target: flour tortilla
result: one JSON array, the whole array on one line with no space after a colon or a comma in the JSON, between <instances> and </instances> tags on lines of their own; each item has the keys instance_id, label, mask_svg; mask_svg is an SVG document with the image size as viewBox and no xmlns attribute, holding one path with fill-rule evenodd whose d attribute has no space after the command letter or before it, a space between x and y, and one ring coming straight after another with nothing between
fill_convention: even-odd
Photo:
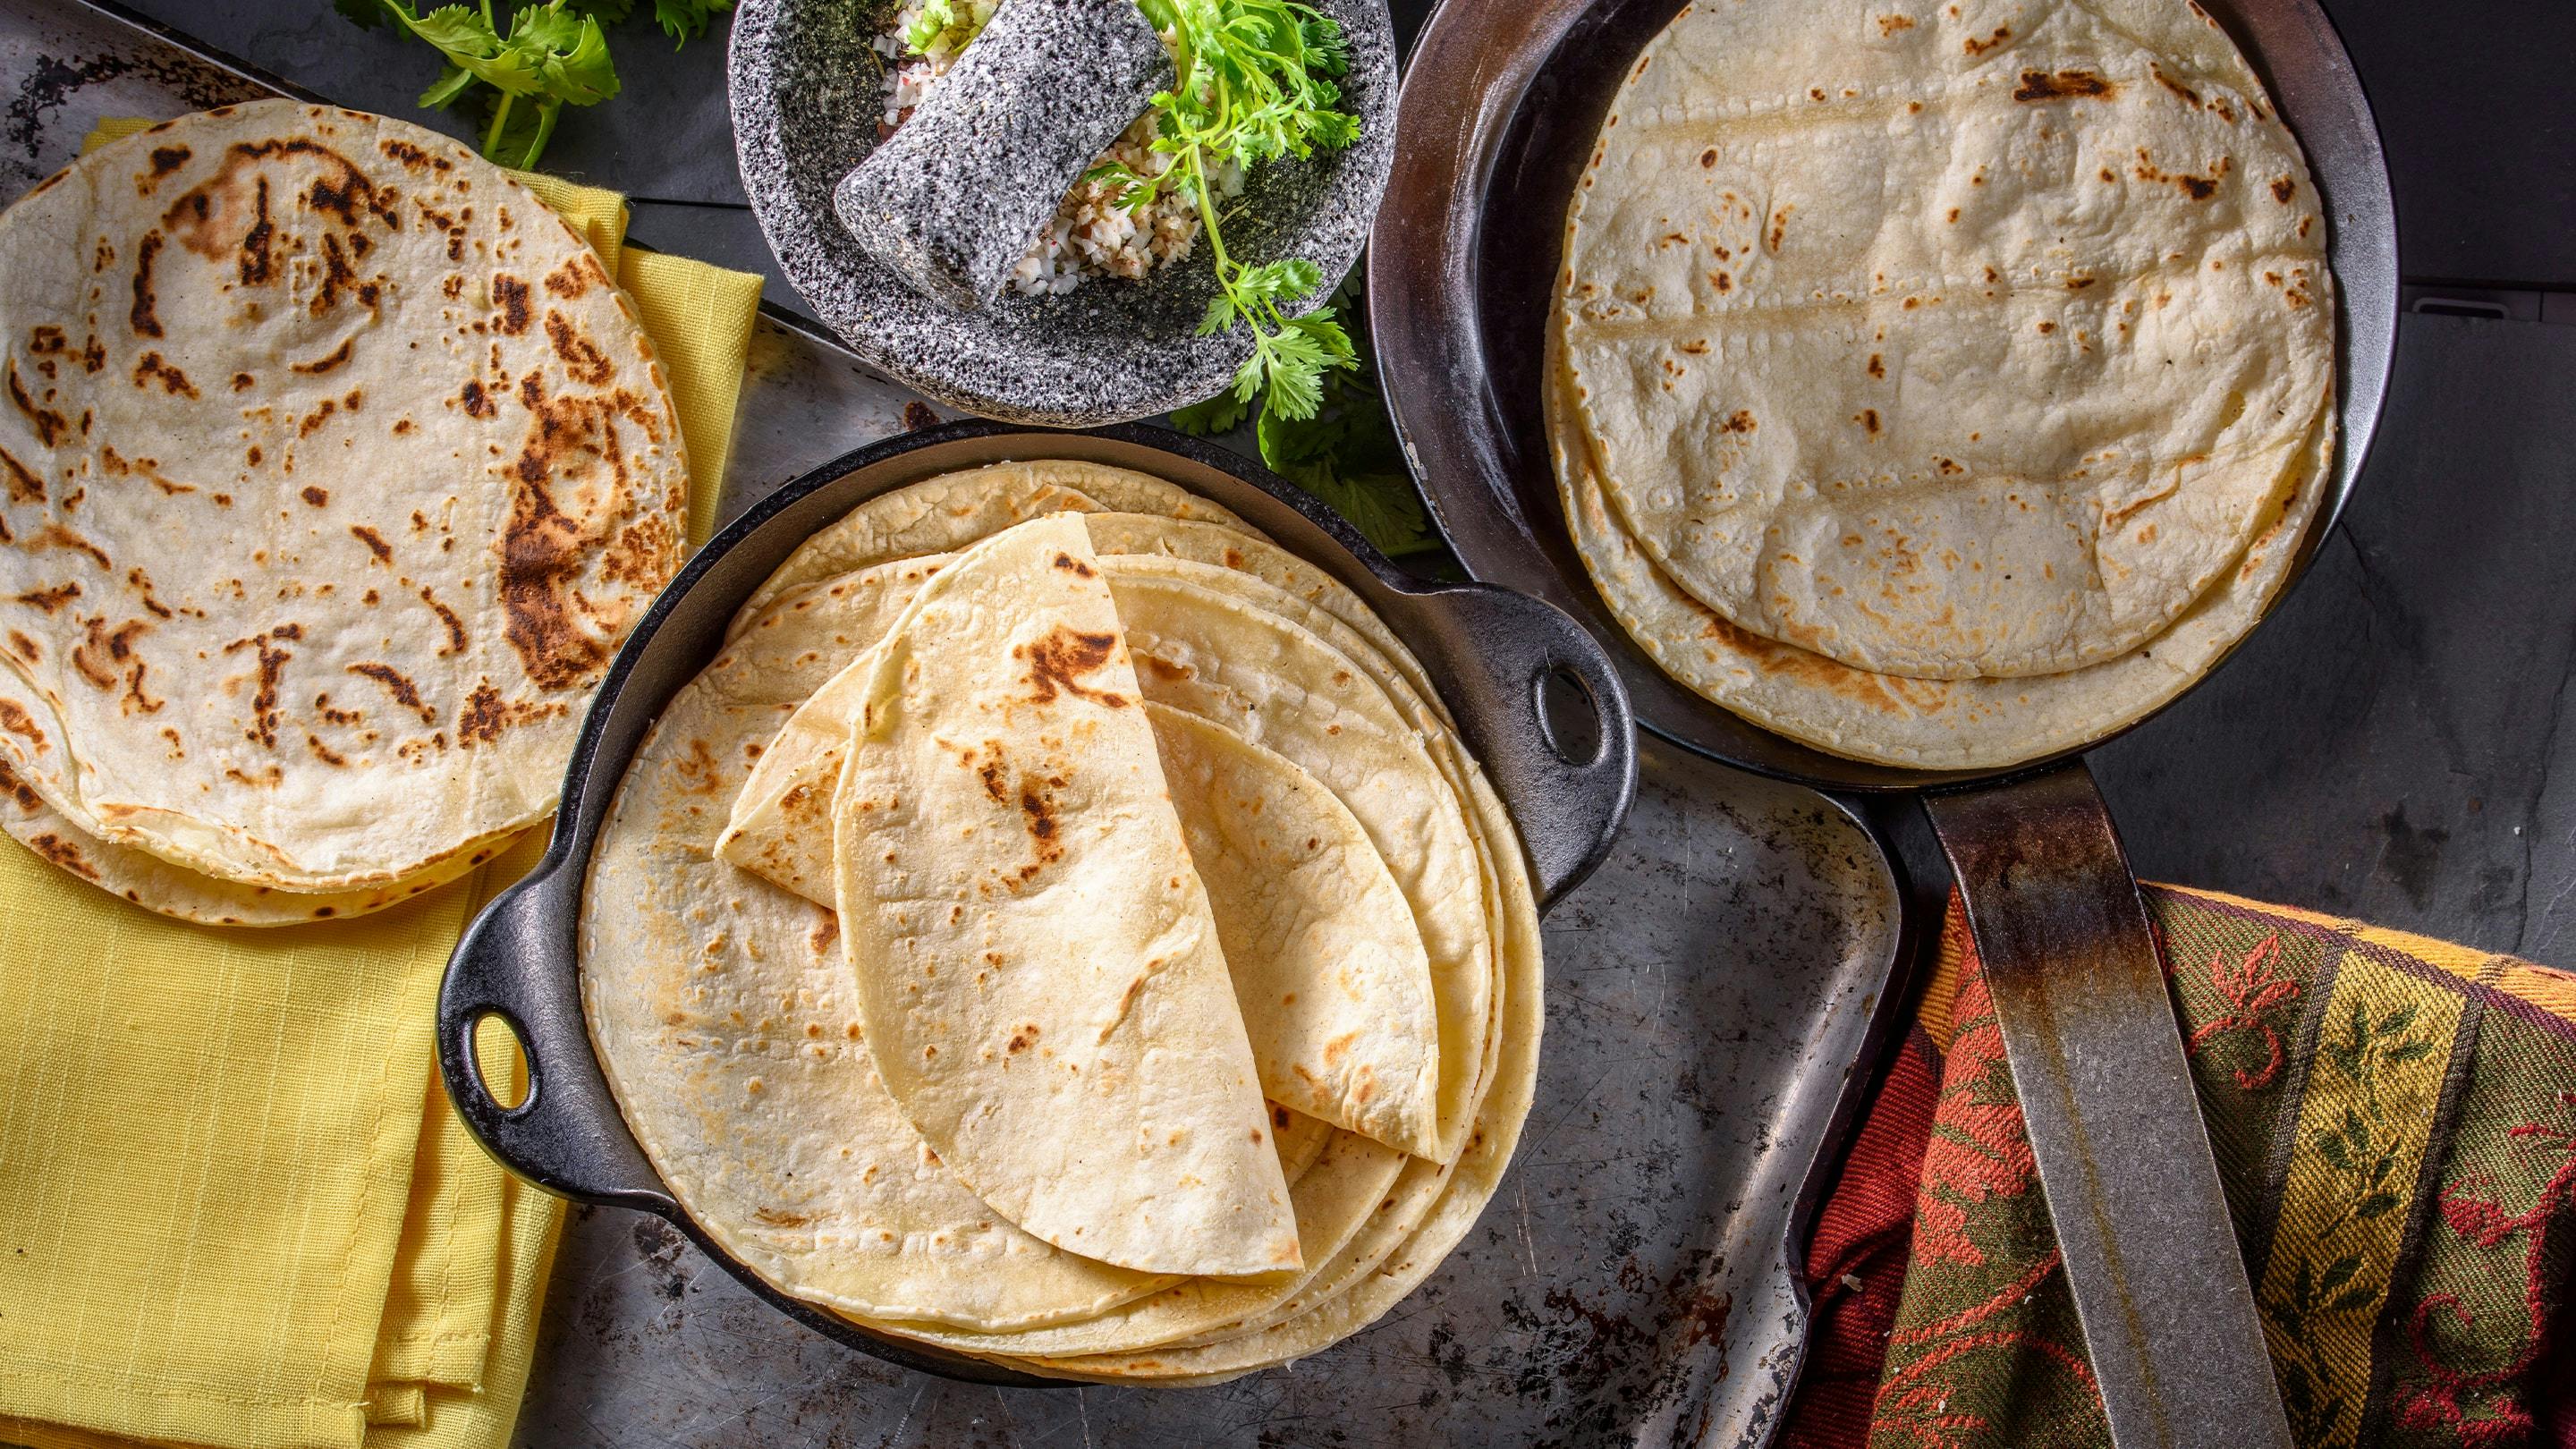
<instances>
[{"instance_id":1,"label":"flour tortilla","mask_svg":"<svg viewBox=\"0 0 2576 1449\"><path fill-rule=\"evenodd\" d=\"M732 797L761 749L804 698L874 639L852 642L806 610L759 622L675 697L629 767L593 857L578 940L585 1015L614 1096L647 1156L694 1221L785 1293L855 1314L993 1331L1078 1321L1172 1282L1056 1250L1004 1220L942 1166L887 1093L867 1051L834 914L721 861L712 850ZM1314 1131L1273 1122L1283 1151L1302 1156Z\"/></svg>"},{"instance_id":2,"label":"flour tortilla","mask_svg":"<svg viewBox=\"0 0 2576 1449\"><path fill-rule=\"evenodd\" d=\"M1164 480L1130 470L1061 458L990 465L941 475L871 498L801 544L737 613L734 632L789 591L877 563L958 550L1011 526L1055 512L1118 512L1208 522L1259 538L1258 532L1221 506Z\"/></svg>"},{"instance_id":3,"label":"flour tortilla","mask_svg":"<svg viewBox=\"0 0 2576 1449\"><path fill-rule=\"evenodd\" d=\"M577 724L616 645L675 568L684 544L687 466L661 368L631 307L578 236L521 185L443 136L397 121L277 100L200 113L98 149L0 215L0 343L10 399L0 425L0 752L49 807L87 835L244 885L326 893L411 880L549 813Z\"/></svg>"},{"instance_id":4,"label":"flour tortilla","mask_svg":"<svg viewBox=\"0 0 2576 1449\"><path fill-rule=\"evenodd\" d=\"M1404 1246L1440 1200L1458 1162L1409 1157L1389 1176L1372 1176L1366 1191L1326 1196L1345 1187L1319 1170L1316 1181L1299 1185L1300 1234L1309 1251L1309 1268L1295 1279L1263 1290L1187 1280L1074 1325L1005 1334L973 1334L902 1322L879 1325L908 1337L1007 1363L1037 1366L1068 1355L1078 1363L1151 1351L1160 1354L1238 1338L1302 1316L1341 1296ZM1478 806L1470 820L1486 911L1497 924L1498 948L1490 957L1489 1014L1467 1104L1471 1118L1481 1114L1498 1078L1508 995L1517 969L1506 964L1516 940L1536 948L1535 909L1522 876L1515 885L1504 872L1519 870L1516 835L1491 833L1500 813L1489 786L1471 770L1461 791ZM1370 1170L1364 1159L1327 1164L1357 1176ZM1525 907L1531 913L1525 929L1509 915ZM1498 867L1496 849L1512 852L1508 864Z\"/></svg>"},{"instance_id":5,"label":"flour tortilla","mask_svg":"<svg viewBox=\"0 0 2576 1449\"><path fill-rule=\"evenodd\" d=\"M1206 885L1266 1096L1414 1157L1442 1156L1438 1127L1441 1043L1429 961L1406 897L1357 818L1320 781L1292 761L1221 726L1150 699L1146 707L1191 858Z\"/></svg>"},{"instance_id":6,"label":"flour tortilla","mask_svg":"<svg viewBox=\"0 0 2576 1449\"><path fill-rule=\"evenodd\" d=\"M290 892L209 877L138 849L96 839L56 811L0 757L0 830L58 867L129 902L175 918L208 925L270 927L362 916L437 888L470 873L507 847L510 837L502 835L453 854L410 878L337 892Z\"/></svg>"},{"instance_id":7,"label":"flour tortilla","mask_svg":"<svg viewBox=\"0 0 2576 1449\"><path fill-rule=\"evenodd\" d=\"M1443 1070L1441 1053L1473 1046L1482 1033L1479 941L1456 896L1467 838L1453 805L1443 815L1429 755L1408 745L1382 697L1370 701L1372 732L1352 737L1353 777L1382 772L1381 786L1361 799L1376 823L1375 835L1303 767L1220 726L1151 712L1165 771L1187 764L1188 786L1172 793L1193 855L1214 899L1226 956L1265 1092L1296 1110L1417 1155L1445 1158L1466 1117L1465 1080ZM845 756L846 729L871 685L872 663L858 662L824 685L778 731L745 781L717 850L730 862L818 902L831 898L830 806ZM890 624L911 588L950 555L865 569L785 596L764 629L811 611L810 622L830 618L835 636L863 639ZM1102 558L1114 595L1129 578L1271 592L1255 578L1147 554ZM1177 619L1203 650L1229 653L1246 616L1191 595ZM1402 861L1426 919L1449 930L1441 984L1436 988L1410 898L1386 862ZM1166 691L1190 709L1216 708L1239 721L1240 697L1188 689L1185 674L1147 678L1148 699ZM1345 676L1331 688L1366 700L1367 687L1344 654L1318 646L1303 657L1321 674ZM1320 612L1284 595L1271 600L1274 611ZM1254 631L1242 643L1258 651L1267 632ZM1309 756L1336 749L1327 734Z\"/></svg>"},{"instance_id":8,"label":"flour tortilla","mask_svg":"<svg viewBox=\"0 0 2576 1449\"><path fill-rule=\"evenodd\" d=\"M966 551L930 579L880 646L834 801L838 913L871 1056L896 1103L956 1176L1003 1217L1056 1246L1141 1272L1233 1276L1296 1272L1302 1265L1296 1226L1209 904L1173 814L1116 608L1079 518L1060 515L1013 527Z\"/></svg>"},{"instance_id":9,"label":"flour tortilla","mask_svg":"<svg viewBox=\"0 0 2576 1449\"><path fill-rule=\"evenodd\" d=\"M1445 1169L1416 1160L1406 1173L1431 1189L1415 1209L1397 1219L1404 1229L1395 1242L1372 1253L1365 1233L1345 1251L1341 1272L1328 1269L1309 1292L1230 1331L1138 1354L1024 1358L1007 1361L1041 1373L1091 1382L1155 1382L1175 1387L1212 1384L1305 1357L1373 1324L1422 1283L1466 1236L1496 1192L1512 1157L1534 1095L1544 1016L1543 956L1535 901L1523 863L1506 845L1516 838L1504 810L1480 775L1469 792L1480 837L1497 845L1487 856L1498 878L1497 1024L1475 1123L1459 1159Z\"/></svg>"},{"instance_id":10,"label":"flour tortilla","mask_svg":"<svg viewBox=\"0 0 2576 1449\"><path fill-rule=\"evenodd\" d=\"M2300 149L2225 36L2184 0L1901 0L1866 8L1783 0L1712 0L1686 10L1647 50L1618 97L1571 207L1559 319L1570 376L1609 510L1673 584L1743 631L1878 673L1953 679L2053 674L2129 654L2165 632L2235 568L2313 455L2335 358L2325 219Z\"/></svg>"},{"instance_id":11,"label":"flour tortilla","mask_svg":"<svg viewBox=\"0 0 2576 1449\"><path fill-rule=\"evenodd\" d=\"M2253 543L2210 592L2161 637L2120 658L2057 675L2005 680L1922 680L1869 673L1744 631L1684 593L1655 565L1604 499L1594 462L1564 397L1564 375L1551 367L1547 409L1560 490L1570 529L1596 586L1631 637L1670 675L1705 697L1775 732L1845 757L1910 768L1989 770L2073 749L2146 717L2198 681L2258 622L2283 582L2328 490L2333 450L2332 413L2316 419L2301 469L2268 504Z\"/></svg>"}]
</instances>

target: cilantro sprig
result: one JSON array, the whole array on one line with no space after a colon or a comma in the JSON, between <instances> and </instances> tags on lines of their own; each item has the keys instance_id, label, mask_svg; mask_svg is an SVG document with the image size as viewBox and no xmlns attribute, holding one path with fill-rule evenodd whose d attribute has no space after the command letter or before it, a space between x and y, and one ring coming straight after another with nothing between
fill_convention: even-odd
<instances>
[{"instance_id":1,"label":"cilantro sprig","mask_svg":"<svg viewBox=\"0 0 2576 1449\"><path fill-rule=\"evenodd\" d=\"M1254 421L1254 404L1230 389L1202 403L1175 411L1170 420L1181 430L1201 437L1231 433L1253 419L1253 438L1264 463L1338 512L1390 558L1436 554L1444 545L1415 486L1381 395L1371 380L1363 313L1354 310L1353 367L1328 371L1322 376L1319 406L1307 417L1295 418L1265 404ZM1355 276L1333 298L1335 308L1355 304L1359 291Z\"/></svg>"},{"instance_id":2,"label":"cilantro sprig","mask_svg":"<svg viewBox=\"0 0 2576 1449\"><path fill-rule=\"evenodd\" d=\"M586 107L616 97L620 87L604 26L626 21L638 0L555 0L517 5L505 24L495 15L493 0L445 5L421 14L409 0L333 0L340 12L366 29L390 20L405 32L435 48L446 62L439 78L418 99L423 106L444 110L465 101L480 107L483 119L479 150L496 163L528 170L540 161L565 105ZM655 19L676 46L705 31L715 14L729 9L733 0L652 0Z\"/></svg>"},{"instance_id":3,"label":"cilantro sprig","mask_svg":"<svg viewBox=\"0 0 2576 1449\"><path fill-rule=\"evenodd\" d=\"M1347 73L1347 44L1337 21L1299 0L1137 0L1140 10L1173 50L1176 84L1151 98L1157 120L1152 149L1172 162L1151 176L1114 161L1096 166L1085 179L1115 186L1118 205L1140 212L1174 189L1191 200L1200 217L1219 286L1199 324L1201 336L1243 325L1255 346L1232 380L1231 395L1242 405L1261 394L1263 412L1298 421L1315 419L1325 402L1324 376L1357 366L1352 342L1330 306L1296 316L1291 309L1325 282L1319 265L1297 257L1250 264L1227 249L1217 179L1231 167L1247 170L1268 161L1346 147L1359 137L1359 118L1340 109L1338 78ZM901 37L914 54L951 53L969 43L982 24L972 0L928 0Z\"/></svg>"},{"instance_id":4,"label":"cilantro sprig","mask_svg":"<svg viewBox=\"0 0 2576 1449\"><path fill-rule=\"evenodd\" d=\"M1357 365L1352 343L1329 306L1296 317L1288 309L1324 282L1320 266L1298 257L1250 265L1227 251L1213 180L1228 164L1248 170L1267 161L1346 147L1359 137L1359 118L1338 108L1347 45L1337 21L1299 0L1138 0L1140 8L1175 51L1176 85L1152 98L1158 121L1153 150L1175 158L1167 169L1149 178L1112 163L1093 175L1122 184L1121 203L1133 211L1149 205L1168 187L1181 186L1198 209L1219 284L1198 329L1205 336L1242 324L1252 334L1254 349L1233 378L1233 396L1245 403L1261 392L1264 410L1295 420L1313 419L1323 404L1323 375Z\"/></svg>"}]
</instances>

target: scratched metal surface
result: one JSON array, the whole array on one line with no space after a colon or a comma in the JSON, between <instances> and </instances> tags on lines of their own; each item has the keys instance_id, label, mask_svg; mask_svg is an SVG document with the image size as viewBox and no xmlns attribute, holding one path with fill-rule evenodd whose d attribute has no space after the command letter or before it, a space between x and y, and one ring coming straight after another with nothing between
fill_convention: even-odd
<instances>
[{"instance_id":1,"label":"scratched metal surface","mask_svg":"<svg viewBox=\"0 0 2576 1449\"><path fill-rule=\"evenodd\" d=\"M1548 1009L1541 1086L1518 1157L1495 1202L1446 1267L1373 1330L1293 1367L1205 1391L973 1389L897 1370L818 1338L771 1311L653 1219L611 1210L578 1210L567 1228L518 1442L529 1447L931 1445L1756 1442L1775 1421L1804 1324L1786 1243L1800 1195L1885 989L1900 940L1896 886L1866 832L1817 795L1754 780L1656 747L1628 833L1610 862L1547 921ZM69 161L89 126L103 115L162 115L262 94L260 78L164 46L64 0L0 0L0 200ZM726 502L729 512L826 458L920 420L918 401L776 316L757 334Z\"/></svg>"},{"instance_id":2,"label":"scratched metal surface","mask_svg":"<svg viewBox=\"0 0 2576 1449\"><path fill-rule=\"evenodd\" d=\"M847 1352L775 1315L655 1220L613 1210L577 1210L568 1230L519 1443L531 1449L619 1445L782 1446L1366 1445L1687 1443L1704 1422L1720 1445L1765 1426L1790 1303L1780 1276L1780 1236L1811 1140L1854 1058L1895 939L1890 895L1867 838L1813 795L1727 772L1653 745L1630 829L1610 861L1547 921L1548 1012L1541 1081L1524 1140L1497 1197L1447 1265L1375 1328L1297 1365L1208 1390L1000 1391L934 1381Z\"/></svg>"}]
</instances>

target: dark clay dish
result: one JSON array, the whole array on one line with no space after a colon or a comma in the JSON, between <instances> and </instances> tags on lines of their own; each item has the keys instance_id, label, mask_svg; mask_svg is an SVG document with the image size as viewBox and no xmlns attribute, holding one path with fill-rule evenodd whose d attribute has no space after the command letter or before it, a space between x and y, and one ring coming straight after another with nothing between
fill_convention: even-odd
<instances>
[{"instance_id":1,"label":"dark clay dish","mask_svg":"<svg viewBox=\"0 0 2576 1449\"><path fill-rule=\"evenodd\" d=\"M1216 287L1204 236L1189 255L1136 281L1094 277L1064 295L1006 295L979 311L957 310L917 293L857 245L834 211L834 187L877 146L883 106L883 59L871 49L890 0L743 0L732 28L728 86L740 170L757 219L792 285L856 353L897 381L958 408L1009 422L1085 427L1143 417L1206 398L1225 385L1252 349L1241 329L1202 338L1196 328ZM1342 27L1350 53L1341 106L1362 121L1355 144L1305 161L1281 159L1252 168L1246 191L1228 205L1226 236L1229 252L1252 264L1294 255L1318 264L1326 283L1300 307L1319 303L1360 254L1393 159L1396 47L1384 0L1316 0Z\"/></svg>"}]
</instances>

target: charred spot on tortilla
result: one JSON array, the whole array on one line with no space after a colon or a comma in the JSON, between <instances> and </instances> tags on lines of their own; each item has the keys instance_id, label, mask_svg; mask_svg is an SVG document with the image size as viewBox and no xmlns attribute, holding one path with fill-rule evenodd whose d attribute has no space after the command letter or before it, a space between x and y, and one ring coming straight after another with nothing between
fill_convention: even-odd
<instances>
[{"instance_id":1,"label":"charred spot on tortilla","mask_svg":"<svg viewBox=\"0 0 2576 1449\"><path fill-rule=\"evenodd\" d=\"M1015 646L1012 656L1028 661L1033 702L1053 703L1061 692L1114 709L1126 707L1132 701L1112 690L1096 690L1081 683L1080 678L1108 666L1117 651L1118 640L1116 635L1078 632L1060 624L1034 643Z\"/></svg>"}]
</instances>

